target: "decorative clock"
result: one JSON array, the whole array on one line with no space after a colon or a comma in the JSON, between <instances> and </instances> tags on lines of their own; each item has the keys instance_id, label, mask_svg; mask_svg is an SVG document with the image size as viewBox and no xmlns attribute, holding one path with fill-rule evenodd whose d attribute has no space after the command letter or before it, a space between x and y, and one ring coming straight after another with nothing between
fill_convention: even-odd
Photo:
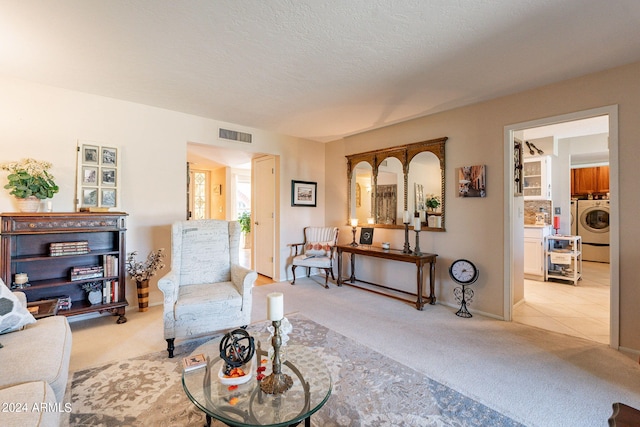
<instances>
[{"instance_id":1,"label":"decorative clock","mask_svg":"<svg viewBox=\"0 0 640 427\"><path fill-rule=\"evenodd\" d=\"M465 259L460 259L453 262L449 270L450 277L459 284L465 285L469 285L475 282L478 278L479 272L475 265L472 262Z\"/></svg>"},{"instance_id":2,"label":"decorative clock","mask_svg":"<svg viewBox=\"0 0 640 427\"><path fill-rule=\"evenodd\" d=\"M469 318L473 315L467 310L467 303L472 302L474 291L465 287L472 284L478 279L479 271L475 265L471 261L464 259L460 259L453 262L449 270L449 274L454 281L463 286L454 288L454 295L456 299L462 305L456 314L460 317Z\"/></svg>"}]
</instances>

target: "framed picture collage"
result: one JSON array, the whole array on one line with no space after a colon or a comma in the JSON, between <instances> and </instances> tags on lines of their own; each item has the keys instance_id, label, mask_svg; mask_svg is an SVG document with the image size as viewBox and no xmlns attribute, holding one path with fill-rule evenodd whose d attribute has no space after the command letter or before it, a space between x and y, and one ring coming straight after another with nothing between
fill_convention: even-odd
<instances>
[{"instance_id":1,"label":"framed picture collage","mask_svg":"<svg viewBox=\"0 0 640 427\"><path fill-rule=\"evenodd\" d=\"M80 141L78 147L77 205L79 211L106 211L119 206L119 193L120 183L119 169L120 161L118 148L113 146L106 146Z\"/></svg>"}]
</instances>

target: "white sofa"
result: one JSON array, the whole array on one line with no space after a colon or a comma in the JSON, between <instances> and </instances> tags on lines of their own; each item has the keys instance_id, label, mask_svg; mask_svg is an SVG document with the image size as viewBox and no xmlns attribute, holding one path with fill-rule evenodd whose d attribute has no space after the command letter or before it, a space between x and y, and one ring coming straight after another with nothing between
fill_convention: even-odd
<instances>
[{"instance_id":1,"label":"white sofa","mask_svg":"<svg viewBox=\"0 0 640 427\"><path fill-rule=\"evenodd\" d=\"M0 412L0 425L4 427L11 426L59 426L62 414L70 411L70 402L63 402L67 384L72 338L68 322L63 315L43 318L16 331L0 335L0 374ZM26 298L23 292L13 292L19 301L26 307Z\"/></svg>"}]
</instances>

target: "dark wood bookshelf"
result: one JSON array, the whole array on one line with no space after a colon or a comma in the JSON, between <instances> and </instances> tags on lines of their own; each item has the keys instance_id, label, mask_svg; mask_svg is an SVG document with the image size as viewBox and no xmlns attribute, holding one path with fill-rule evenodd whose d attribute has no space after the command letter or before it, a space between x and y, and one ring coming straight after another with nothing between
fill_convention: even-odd
<instances>
[{"instance_id":1,"label":"dark wood bookshelf","mask_svg":"<svg viewBox=\"0 0 640 427\"><path fill-rule=\"evenodd\" d=\"M27 273L30 286L18 289L26 294L28 303L60 297L71 297L71 308L67 310L58 310L57 315L70 316L95 312L110 312L118 316L118 323L126 323L125 308L128 304L126 300L126 213L119 212L97 213L5 213L1 214L0 239L0 274L6 285L12 287L16 273ZM105 285L109 281L117 281L116 293L119 301L100 304L90 304L82 285L89 282L101 282ZM73 267L102 266L106 270L103 264L105 254L117 257L118 267L115 275L104 276L71 281L70 272ZM90 252L78 254L50 255L50 243L87 241Z\"/></svg>"}]
</instances>

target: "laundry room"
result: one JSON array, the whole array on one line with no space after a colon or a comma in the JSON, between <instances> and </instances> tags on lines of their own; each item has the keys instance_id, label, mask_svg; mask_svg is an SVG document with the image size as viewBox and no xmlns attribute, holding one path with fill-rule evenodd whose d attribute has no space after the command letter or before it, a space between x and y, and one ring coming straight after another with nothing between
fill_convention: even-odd
<instances>
[{"instance_id":1,"label":"laundry room","mask_svg":"<svg viewBox=\"0 0 640 427\"><path fill-rule=\"evenodd\" d=\"M610 180L608 135L608 115L522 130L515 134L515 141L522 151L522 195L524 199L524 299L514 307L514 320L553 331L581 337L609 344L610 290L609 184Z\"/></svg>"}]
</instances>

